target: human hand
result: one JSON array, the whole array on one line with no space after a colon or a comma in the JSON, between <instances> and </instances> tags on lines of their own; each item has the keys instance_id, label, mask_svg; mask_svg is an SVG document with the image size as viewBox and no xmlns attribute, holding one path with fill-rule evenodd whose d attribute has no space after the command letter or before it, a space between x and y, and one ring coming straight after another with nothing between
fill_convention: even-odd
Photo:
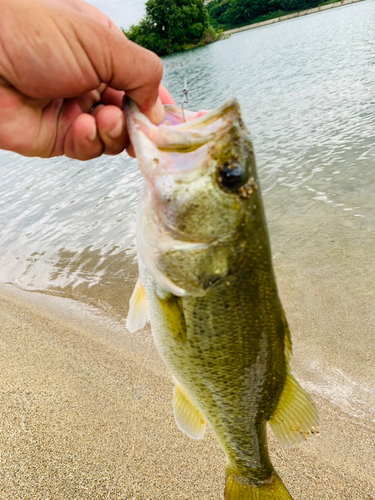
<instances>
[{"instance_id":1,"label":"human hand","mask_svg":"<svg viewBox=\"0 0 375 500\"><path fill-rule=\"evenodd\" d=\"M105 154L117 154L130 145L122 105L124 91L132 98L153 123L160 123L164 113L162 102L174 102L164 87L159 89L163 69L161 61L155 54L127 40L123 33L98 8L79 0L0 0L0 148L13 151L26 156L52 157L64 154L84 161Z\"/></svg>"}]
</instances>

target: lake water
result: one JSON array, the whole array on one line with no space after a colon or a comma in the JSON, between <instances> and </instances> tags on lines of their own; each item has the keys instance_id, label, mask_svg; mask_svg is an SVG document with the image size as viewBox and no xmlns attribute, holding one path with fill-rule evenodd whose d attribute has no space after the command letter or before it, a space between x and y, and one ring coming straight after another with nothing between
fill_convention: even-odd
<instances>
[{"instance_id":1,"label":"lake water","mask_svg":"<svg viewBox=\"0 0 375 500\"><path fill-rule=\"evenodd\" d=\"M164 82L177 101L181 100L184 76L188 78L190 109L211 109L230 96L236 96L240 102L244 120L252 134L271 238L276 274L294 339L296 368L310 390L324 395L351 415L375 422L375 309L374 305L375 261L375 0L368 1L242 33L210 46L164 58L165 73ZM136 162L125 154L83 162L62 158L48 160L24 158L8 152L0 151L0 281L14 284L23 289L46 292L88 301L116 315L125 316L130 292L136 276L134 222L137 201L142 181Z\"/></svg>"}]
</instances>

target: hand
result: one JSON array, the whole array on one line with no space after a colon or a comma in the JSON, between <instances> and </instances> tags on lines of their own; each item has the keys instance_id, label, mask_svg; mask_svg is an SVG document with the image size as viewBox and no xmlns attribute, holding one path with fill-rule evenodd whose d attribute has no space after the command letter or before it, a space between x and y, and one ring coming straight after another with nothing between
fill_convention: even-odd
<instances>
[{"instance_id":1,"label":"hand","mask_svg":"<svg viewBox=\"0 0 375 500\"><path fill-rule=\"evenodd\" d=\"M155 124L161 121L164 113L162 102L174 102L164 87L160 91L162 101L158 95L163 68L160 59L153 53L127 40L123 33L98 8L79 0L0 0L0 148L9 150L28 156L52 157L64 154L84 161L105 154L117 154L130 145L121 104L125 91Z\"/></svg>"}]
</instances>

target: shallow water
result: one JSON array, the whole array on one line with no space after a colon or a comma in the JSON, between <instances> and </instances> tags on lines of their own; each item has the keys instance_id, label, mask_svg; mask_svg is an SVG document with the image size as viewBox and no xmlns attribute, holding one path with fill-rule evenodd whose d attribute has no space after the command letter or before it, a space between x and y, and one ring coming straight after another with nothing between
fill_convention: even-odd
<instances>
[{"instance_id":1,"label":"shallow water","mask_svg":"<svg viewBox=\"0 0 375 500\"><path fill-rule=\"evenodd\" d=\"M375 388L374 284L375 280L374 238L375 220L375 44L373 36L375 0L368 1L238 34L213 45L165 58L165 83L178 102L184 77L188 77L191 109L211 109L230 96L236 96L241 104L244 120L252 134L266 209L278 282L294 339L296 368L311 390L324 395L352 415L374 422ZM24 288L87 300L115 314L125 315L130 291L136 275L134 237L134 216L142 180L135 161L123 154L116 157L104 157L83 163L62 157L50 160L28 159L1 150L0 163L2 178L0 189L0 280Z\"/></svg>"}]
</instances>

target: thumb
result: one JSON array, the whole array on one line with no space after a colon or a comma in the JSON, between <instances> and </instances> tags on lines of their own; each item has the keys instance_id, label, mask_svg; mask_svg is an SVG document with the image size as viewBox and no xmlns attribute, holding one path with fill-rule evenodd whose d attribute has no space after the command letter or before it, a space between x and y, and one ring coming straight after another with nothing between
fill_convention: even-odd
<instances>
[{"instance_id":1,"label":"thumb","mask_svg":"<svg viewBox=\"0 0 375 500\"><path fill-rule=\"evenodd\" d=\"M125 91L137 104L140 109L153 123L158 124L164 117L164 108L159 97L159 87L163 74L163 66L160 58L154 53L128 40L124 34L105 14L95 7L87 3L78 1L79 9L83 15L78 28L79 39L85 51L89 56L99 78L109 86L117 90ZM89 24L87 16L94 21L95 29Z\"/></svg>"},{"instance_id":2,"label":"thumb","mask_svg":"<svg viewBox=\"0 0 375 500\"><path fill-rule=\"evenodd\" d=\"M163 73L163 66L160 58L154 53L128 40L121 30L106 28L106 45L103 44L103 28L101 25L101 51L107 51L110 56L105 58L110 61L110 66L102 69L101 66L101 58L98 58L99 67L96 69L100 75L101 71L105 72L102 78L109 86L115 89L124 91L129 97L135 101L139 108L152 122L156 124L163 120L164 112L164 108L159 97L159 87ZM95 57L90 57L92 62L96 61ZM92 50L89 43L87 50ZM92 44L92 35L90 38Z\"/></svg>"},{"instance_id":3,"label":"thumb","mask_svg":"<svg viewBox=\"0 0 375 500\"><path fill-rule=\"evenodd\" d=\"M153 123L157 124L161 122L164 116L164 107L160 98L160 94L159 90L160 84L163 74L163 66L159 57L154 53L145 49L130 41L127 41L131 47L130 51L133 55L138 68L133 74L132 85L125 89L126 94L135 101L139 108Z\"/></svg>"}]
</instances>

